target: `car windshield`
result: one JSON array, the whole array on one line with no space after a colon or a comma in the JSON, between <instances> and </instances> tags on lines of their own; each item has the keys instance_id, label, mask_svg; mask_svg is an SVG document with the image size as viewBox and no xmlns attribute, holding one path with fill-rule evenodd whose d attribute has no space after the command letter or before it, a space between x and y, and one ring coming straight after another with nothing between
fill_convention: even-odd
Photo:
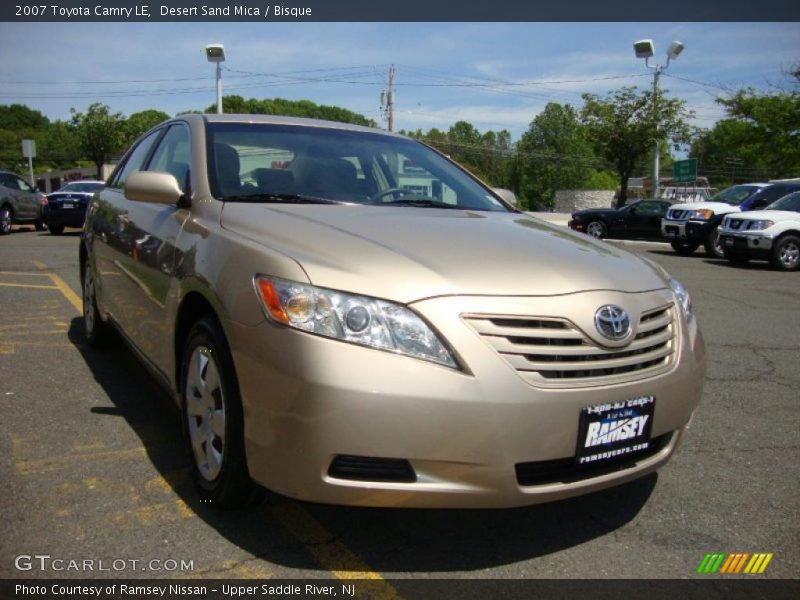
<instances>
[{"instance_id":1,"label":"car windshield","mask_svg":"<svg viewBox=\"0 0 800 600\"><path fill-rule=\"evenodd\" d=\"M415 140L376 133L324 127L277 124L227 123L208 123L209 181L213 195L222 201L249 202L364 204L379 206L413 207L505 211L510 210L487 189L446 158Z\"/></svg>"},{"instance_id":2,"label":"car windshield","mask_svg":"<svg viewBox=\"0 0 800 600\"><path fill-rule=\"evenodd\" d=\"M768 206L766 210L776 210L800 212L800 192L794 192L779 199Z\"/></svg>"},{"instance_id":3,"label":"car windshield","mask_svg":"<svg viewBox=\"0 0 800 600\"><path fill-rule=\"evenodd\" d=\"M758 186L748 185L735 185L721 191L712 197L709 201L722 202L733 205L738 205L745 201L749 197L760 189L762 189Z\"/></svg>"},{"instance_id":4,"label":"car windshield","mask_svg":"<svg viewBox=\"0 0 800 600\"><path fill-rule=\"evenodd\" d=\"M104 184L103 183L87 182L74 182L66 185L59 189L60 192L86 192L93 193L103 188Z\"/></svg>"}]
</instances>

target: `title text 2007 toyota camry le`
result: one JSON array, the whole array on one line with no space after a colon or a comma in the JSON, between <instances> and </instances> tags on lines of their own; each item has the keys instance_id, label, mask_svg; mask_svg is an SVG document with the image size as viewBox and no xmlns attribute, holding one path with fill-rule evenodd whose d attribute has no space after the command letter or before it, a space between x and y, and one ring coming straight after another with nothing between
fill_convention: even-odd
<instances>
[{"instance_id":1,"label":"title text 2007 toyota camry le","mask_svg":"<svg viewBox=\"0 0 800 600\"><path fill-rule=\"evenodd\" d=\"M185 115L159 125L138 140L90 205L80 248L86 336L93 345L107 341L113 326L179 403L196 480L204 499L224 508L247 502L255 482L289 497L335 504L422 507L509 507L559 499L622 483L659 468L673 455L701 398L706 354L687 290L658 266L612 246L521 214L458 165L420 142L378 130L322 121L246 115Z\"/></svg>"}]
</instances>

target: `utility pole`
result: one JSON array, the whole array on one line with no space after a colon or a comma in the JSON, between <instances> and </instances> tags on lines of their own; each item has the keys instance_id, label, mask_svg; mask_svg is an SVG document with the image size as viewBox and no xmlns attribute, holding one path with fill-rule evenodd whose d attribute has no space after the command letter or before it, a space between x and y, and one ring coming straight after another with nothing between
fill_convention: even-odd
<instances>
[{"instance_id":1,"label":"utility pole","mask_svg":"<svg viewBox=\"0 0 800 600\"><path fill-rule=\"evenodd\" d=\"M387 128L389 132L393 131L394 121L394 116L393 112L394 104L394 86L395 68L390 66L388 74L388 89L381 93L381 109L384 111L387 122Z\"/></svg>"},{"instance_id":2,"label":"utility pole","mask_svg":"<svg viewBox=\"0 0 800 600\"><path fill-rule=\"evenodd\" d=\"M653 197L658 198L660 194L659 175L660 148L658 128L659 122L658 104L659 92L659 81L662 70L666 69L670 66L670 62L678 57L684 48L684 44L676 40L671 43L667 50L667 59L665 65L658 64L654 65L649 65L649 58L653 57L655 52L653 41L650 39L643 39L634 43L634 49L637 58L644 58L646 67L654 70L653 89L653 106L655 129L655 143L653 165Z\"/></svg>"},{"instance_id":3,"label":"utility pole","mask_svg":"<svg viewBox=\"0 0 800 600\"><path fill-rule=\"evenodd\" d=\"M654 100L653 104L654 112L654 119L656 130L653 166L653 197L657 199L660 197L660 183L659 179L660 171L660 141L658 133L658 104L659 82L662 66L658 63L655 67L653 85Z\"/></svg>"}]
</instances>

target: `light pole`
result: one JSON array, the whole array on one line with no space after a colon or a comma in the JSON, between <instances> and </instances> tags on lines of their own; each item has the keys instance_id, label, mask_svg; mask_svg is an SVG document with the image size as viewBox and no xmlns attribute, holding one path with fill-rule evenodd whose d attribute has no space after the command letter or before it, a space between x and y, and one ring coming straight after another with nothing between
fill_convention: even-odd
<instances>
[{"instance_id":1,"label":"light pole","mask_svg":"<svg viewBox=\"0 0 800 600\"><path fill-rule=\"evenodd\" d=\"M649 65L649 58L654 56L655 51L652 39L644 39L634 43L635 54L637 58L644 58L646 67L654 70L653 88L654 98L653 103L654 119L656 123L656 130L654 154L653 167L653 194L654 198L658 198L660 193L659 180L660 141L658 135L658 109L659 81L661 72L669 67L671 60L676 60L684 48L684 44L679 41L673 41L667 49L667 60L665 65L658 64L654 65Z\"/></svg>"},{"instance_id":2,"label":"light pole","mask_svg":"<svg viewBox=\"0 0 800 600\"><path fill-rule=\"evenodd\" d=\"M208 62L216 63L216 98L217 114L223 114L222 100L221 63L225 61L225 55L224 46L221 44L213 44L206 46L205 51Z\"/></svg>"}]
</instances>

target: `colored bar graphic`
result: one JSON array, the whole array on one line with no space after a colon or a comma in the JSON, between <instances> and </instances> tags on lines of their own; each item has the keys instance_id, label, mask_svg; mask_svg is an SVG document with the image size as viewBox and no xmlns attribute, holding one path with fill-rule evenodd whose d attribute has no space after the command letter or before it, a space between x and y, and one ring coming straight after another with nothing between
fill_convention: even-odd
<instances>
[{"instance_id":1,"label":"colored bar graphic","mask_svg":"<svg viewBox=\"0 0 800 600\"><path fill-rule=\"evenodd\" d=\"M772 559L774 555L773 553L757 553L753 554L745 553L734 553L730 554L722 553L707 553L697 568L696 572L706 574L741 574L743 567L746 574L763 574L767 566Z\"/></svg>"}]
</instances>

